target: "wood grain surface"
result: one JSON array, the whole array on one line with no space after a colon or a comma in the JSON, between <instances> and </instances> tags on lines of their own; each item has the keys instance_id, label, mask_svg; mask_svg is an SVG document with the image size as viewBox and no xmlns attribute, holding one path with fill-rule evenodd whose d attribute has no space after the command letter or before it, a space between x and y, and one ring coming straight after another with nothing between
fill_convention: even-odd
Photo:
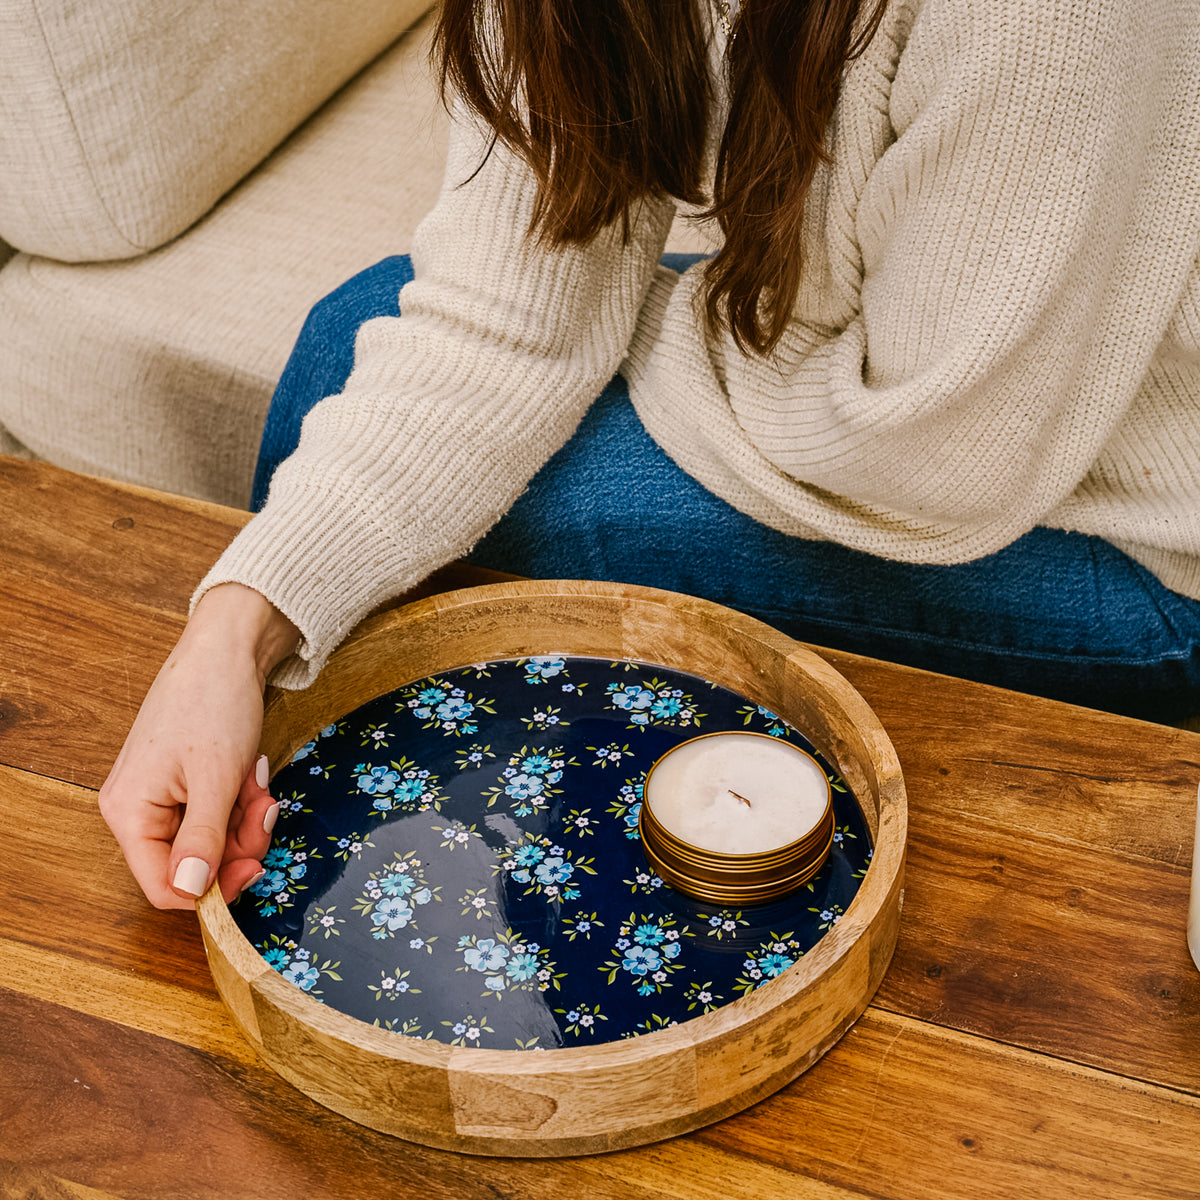
<instances>
[{"instance_id":1,"label":"wood grain surface","mask_svg":"<svg viewBox=\"0 0 1200 1200\"><path fill-rule=\"evenodd\" d=\"M955 1197L1176 1198L1200 1196L1200 977L1188 956L1183 934L1200 762L1200 735L1093 712L838 653L821 652L867 699L895 744L908 786L910 825L905 903L896 954L871 1008L815 1068L772 1097L710 1128L650 1147L573 1160L485 1160L409 1145L359 1127L308 1100L257 1059L215 996L194 917L156 912L141 900L96 810L94 797L142 696L180 628L192 588L247 515L146 493L0 457L0 954L0 1197L130 1200L152 1197L617 1197L742 1198ZM479 578L457 567L449 587Z\"/></svg>"}]
</instances>

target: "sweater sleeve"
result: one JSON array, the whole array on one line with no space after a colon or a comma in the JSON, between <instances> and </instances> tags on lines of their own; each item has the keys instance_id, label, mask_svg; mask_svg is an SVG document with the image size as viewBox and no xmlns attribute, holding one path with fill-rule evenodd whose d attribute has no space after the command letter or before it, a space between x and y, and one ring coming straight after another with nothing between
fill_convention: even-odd
<instances>
[{"instance_id":1,"label":"sweater sleeve","mask_svg":"<svg viewBox=\"0 0 1200 1200\"><path fill-rule=\"evenodd\" d=\"M790 327L772 357L740 356L726 335L709 339L695 312L700 270L656 279L623 369L642 422L681 466L741 510L790 534L835 540L860 550L911 561L954 563L995 551L1042 521L1080 484L1135 395L1194 257L1186 223L1173 222L1185 184L1172 176L1171 110L1179 53L1172 41L1173 22L1188 6L1169 0L1143 8L1069 0L994 5L965 0L896 0L878 37L847 77L829 142L833 160L817 177L806 214L805 279Z\"/></svg>"},{"instance_id":2,"label":"sweater sleeve","mask_svg":"<svg viewBox=\"0 0 1200 1200\"><path fill-rule=\"evenodd\" d=\"M319 402L304 420L298 448L273 477L267 503L215 564L195 595L225 581L246 584L271 600L302 632L300 648L275 673L271 682L297 688L311 681L331 651L368 611L467 551L509 507L540 467L563 445L624 356L674 212L672 202L643 203L633 216L627 242L618 223L586 245L552 249L526 237L536 188L525 164L498 144L492 148L474 122L460 116L454 122L443 193L414 236L414 280L400 292L401 317L371 319L358 330L353 370L342 392Z\"/></svg>"}]
</instances>

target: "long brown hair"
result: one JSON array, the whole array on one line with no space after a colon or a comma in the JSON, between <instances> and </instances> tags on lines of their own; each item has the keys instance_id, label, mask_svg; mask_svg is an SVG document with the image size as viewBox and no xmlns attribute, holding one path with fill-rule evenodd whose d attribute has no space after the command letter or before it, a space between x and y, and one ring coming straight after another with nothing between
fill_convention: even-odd
<instances>
[{"instance_id":1,"label":"long brown hair","mask_svg":"<svg viewBox=\"0 0 1200 1200\"><path fill-rule=\"evenodd\" d=\"M645 198L666 194L703 206L726 236L722 248L705 268L705 308L710 331L727 326L740 349L768 355L784 332L801 282L800 234L805 200L817 166L826 157L825 137L846 63L864 50L880 21L887 0L744 0L734 24L728 57L731 106L721 142L711 198L704 194L703 151L711 100L707 69L707 23L699 9L710 0L443 0L435 41L444 100L452 87L506 145L528 162L539 184L530 232L552 244L587 243L605 226L621 219L627 235L630 212Z\"/></svg>"}]
</instances>

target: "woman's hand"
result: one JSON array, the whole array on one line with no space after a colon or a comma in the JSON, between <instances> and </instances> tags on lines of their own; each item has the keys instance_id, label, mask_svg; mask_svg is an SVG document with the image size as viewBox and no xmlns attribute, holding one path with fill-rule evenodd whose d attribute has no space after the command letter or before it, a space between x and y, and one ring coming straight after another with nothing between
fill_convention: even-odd
<instances>
[{"instance_id":1,"label":"woman's hand","mask_svg":"<svg viewBox=\"0 0 1200 1200\"><path fill-rule=\"evenodd\" d=\"M258 875L278 810L268 792L266 759L255 760L262 726L264 682L274 666L295 649L299 636L295 626L259 593L237 584L225 584L207 591L149 691L100 794L100 811L115 835L133 875L152 904L160 908L189 908L216 878L225 899L230 901Z\"/></svg>"}]
</instances>

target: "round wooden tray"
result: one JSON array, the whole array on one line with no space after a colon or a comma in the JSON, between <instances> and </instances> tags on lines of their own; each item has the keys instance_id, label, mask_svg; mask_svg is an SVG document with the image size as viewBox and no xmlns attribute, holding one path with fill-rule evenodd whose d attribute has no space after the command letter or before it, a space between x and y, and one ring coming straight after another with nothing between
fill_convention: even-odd
<instances>
[{"instance_id":1,"label":"round wooden tray","mask_svg":"<svg viewBox=\"0 0 1200 1200\"><path fill-rule=\"evenodd\" d=\"M876 846L870 868L846 914L805 956L772 982L708 1014L631 1040L537 1052L456 1047L383 1030L327 1007L273 971L238 928L218 891L210 890L196 907L217 988L240 1028L272 1067L311 1098L371 1128L436 1147L489 1155L552 1156L613 1150L674 1136L727 1116L776 1091L812 1065L862 1013L878 986L895 946L901 901L907 818L904 784L894 750L873 712L844 678L806 648L758 621L704 600L635 586L571 581L530 581L497 584L439 595L366 620L334 654L316 682L304 692L271 692L264 722L263 747L276 771L320 729L373 699L423 676L490 659L555 654L631 659L683 669L733 690L795 724L839 771L858 798Z\"/></svg>"}]
</instances>

